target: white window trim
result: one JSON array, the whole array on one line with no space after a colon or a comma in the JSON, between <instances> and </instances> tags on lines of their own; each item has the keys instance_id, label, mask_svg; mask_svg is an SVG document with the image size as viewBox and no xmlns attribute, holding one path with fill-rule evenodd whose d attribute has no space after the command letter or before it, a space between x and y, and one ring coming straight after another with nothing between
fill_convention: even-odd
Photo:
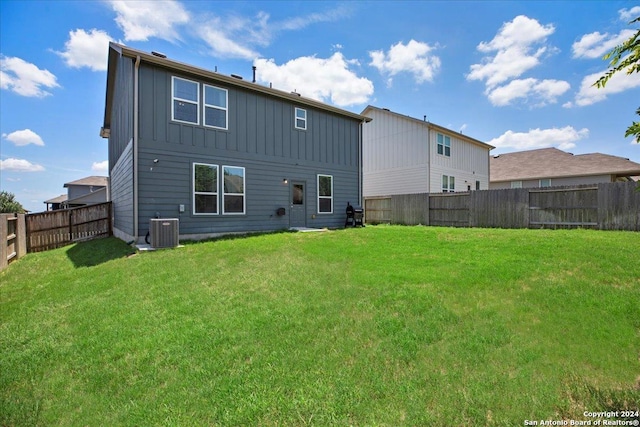
<instances>
[{"instance_id":1,"label":"white window trim","mask_svg":"<svg viewBox=\"0 0 640 427\"><path fill-rule=\"evenodd\" d=\"M307 130L307 110L301 108L295 107L294 114L294 125L295 129L302 130ZM304 113L304 118L298 117L298 111L303 111ZM299 127L298 124L298 120L302 120L304 123L304 127Z\"/></svg>"},{"instance_id":2,"label":"white window trim","mask_svg":"<svg viewBox=\"0 0 640 427\"><path fill-rule=\"evenodd\" d=\"M451 137L442 133L437 132L436 135L436 154L442 156L451 158ZM443 141L441 145L438 141L438 136L441 135ZM438 153L438 147L442 145L442 154ZM446 154L446 150L447 146L449 148L449 155ZM447 145L446 143L447 139L449 140L449 144Z\"/></svg>"},{"instance_id":3,"label":"white window trim","mask_svg":"<svg viewBox=\"0 0 640 427\"><path fill-rule=\"evenodd\" d=\"M514 189L515 188L522 188L522 181L520 180L516 180L518 181L511 181L510 186L510 188Z\"/></svg>"},{"instance_id":4,"label":"white window trim","mask_svg":"<svg viewBox=\"0 0 640 427\"><path fill-rule=\"evenodd\" d=\"M220 201L218 187L219 189L219 166L214 164L210 164L198 162L194 162L192 168L192 184L193 188L192 197L192 214L199 216L206 216L219 215L220 211ZM196 192L195 187L195 175L196 165L201 165L211 167L215 167L216 171L216 181L217 185L215 191L216 192ZM200 213L196 212L196 194L212 195L216 195L216 213L202 212Z\"/></svg>"},{"instance_id":5,"label":"white window trim","mask_svg":"<svg viewBox=\"0 0 640 427\"><path fill-rule=\"evenodd\" d=\"M443 193L446 192L451 192L451 193L455 192L455 176L452 176L443 174L441 179L441 188ZM447 180L447 188L445 188L442 184L444 184L444 180L445 176ZM453 189L452 186L452 182L451 181L453 178Z\"/></svg>"},{"instance_id":6,"label":"white window trim","mask_svg":"<svg viewBox=\"0 0 640 427\"><path fill-rule=\"evenodd\" d=\"M318 174L317 177L317 213L321 215L328 214L333 214L334 203L333 199L334 195L333 180L333 176L325 174ZM320 177L327 177L331 178L331 196L320 196ZM320 212L320 199L331 199L331 211L327 212Z\"/></svg>"},{"instance_id":7,"label":"white window trim","mask_svg":"<svg viewBox=\"0 0 640 427\"><path fill-rule=\"evenodd\" d=\"M246 171L245 167L236 166L230 165L222 165L221 170L221 179L220 183L222 191L222 198L221 202L222 212L223 215L246 215ZM224 190L224 172L225 168L229 168L242 169L243 173L243 193L226 193ZM224 201L225 195L236 196L242 195L243 199L243 212L225 212L225 199Z\"/></svg>"},{"instance_id":8,"label":"white window trim","mask_svg":"<svg viewBox=\"0 0 640 427\"><path fill-rule=\"evenodd\" d=\"M228 125L229 119L228 112L228 90L220 87L206 84L203 84L204 87L203 92L203 126L216 129L228 130ZM211 108L220 110L225 111L225 127L220 127L206 124L206 108ZM208 87L224 91L225 93L225 104L227 107L221 107L214 105L206 103L206 88Z\"/></svg>"},{"instance_id":9,"label":"white window trim","mask_svg":"<svg viewBox=\"0 0 640 427\"><path fill-rule=\"evenodd\" d=\"M189 124L194 125L200 125L200 85L198 82L191 80L175 76L172 76L171 93L171 117L172 121L176 122ZM175 118L175 112L174 101L178 101L183 102L190 104L194 104L194 101L188 100L181 98L175 96L175 89L174 91L175 80L180 80L196 84L197 88L197 92L196 111L197 116L196 118L196 122L185 121L183 120L179 120Z\"/></svg>"}]
</instances>

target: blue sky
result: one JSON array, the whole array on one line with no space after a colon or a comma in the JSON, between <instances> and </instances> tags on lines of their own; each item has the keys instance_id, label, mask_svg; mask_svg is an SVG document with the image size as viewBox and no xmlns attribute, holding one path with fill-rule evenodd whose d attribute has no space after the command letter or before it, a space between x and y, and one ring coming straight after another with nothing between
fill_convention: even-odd
<instances>
[{"instance_id":1,"label":"blue sky","mask_svg":"<svg viewBox=\"0 0 640 427\"><path fill-rule=\"evenodd\" d=\"M638 1L532 1L528 2L488 1L263 2L167 1L0 1L0 189L14 193L27 210L44 211L44 201L65 193L64 183L92 175L106 175L107 141L99 136L104 110L107 44L112 40L140 50L162 52L171 59L251 79L251 67L256 64L258 83L298 93L359 113L369 104L442 125L498 147L491 154L554 146L576 154L598 152L625 157L640 164L640 145L623 135L640 105L640 75L617 74L602 91L590 86L608 68L601 55L630 36L638 27L627 23L640 14Z\"/></svg>"}]
</instances>

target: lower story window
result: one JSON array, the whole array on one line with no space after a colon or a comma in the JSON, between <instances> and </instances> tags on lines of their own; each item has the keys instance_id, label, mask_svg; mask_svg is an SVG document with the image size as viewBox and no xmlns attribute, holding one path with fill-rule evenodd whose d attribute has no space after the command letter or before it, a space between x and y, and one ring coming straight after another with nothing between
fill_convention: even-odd
<instances>
[{"instance_id":1,"label":"lower story window","mask_svg":"<svg viewBox=\"0 0 640 427\"><path fill-rule=\"evenodd\" d=\"M551 185L551 179L540 179L539 182L539 187L550 187Z\"/></svg>"},{"instance_id":2,"label":"lower story window","mask_svg":"<svg viewBox=\"0 0 640 427\"><path fill-rule=\"evenodd\" d=\"M522 181L511 181L511 188L522 188Z\"/></svg>"},{"instance_id":3,"label":"lower story window","mask_svg":"<svg viewBox=\"0 0 640 427\"><path fill-rule=\"evenodd\" d=\"M193 163L193 186L194 190L193 199L193 210L194 214L218 214L218 166L199 163Z\"/></svg>"},{"instance_id":4,"label":"lower story window","mask_svg":"<svg viewBox=\"0 0 640 427\"><path fill-rule=\"evenodd\" d=\"M317 177L318 191L318 213L333 213L333 177L329 175L320 175L320 173Z\"/></svg>"},{"instance_id":5,"label":"lower story window","mask_svg":"<svg viewBox=\"0 0 640 427\"><path fill-rule=\"evenodd\" d=\"M455 177L452 176L442 175L442 192L455 192Z\"/></svg>"},{"instance_id":6,"label":"lower story window","mask_svg":"<svg viewBox=\"0 0 640 427\"><path fill-rule=\"evenodd\" d=\"M223 214L245 214L245 168L241 167L227 166L223 166L223 184L224 188L223 195Z\"/></svg>"}]
</instances>

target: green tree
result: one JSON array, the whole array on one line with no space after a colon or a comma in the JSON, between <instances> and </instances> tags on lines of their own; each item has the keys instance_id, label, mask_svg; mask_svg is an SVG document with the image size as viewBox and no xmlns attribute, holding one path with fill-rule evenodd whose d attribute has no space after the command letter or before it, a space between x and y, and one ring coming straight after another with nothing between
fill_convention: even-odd
<instances>
[{"instance_id":1,"label":"green tree","mask_svg":"<svg viewBox=\"0 0 640 427\"><path fill-rule=\"evenodd\" d=\"M0 191L0 213L22 213L25 211L23 207L20 203L15 200L15 195L6 191Z\"/></svg>"},{"instance_id":2,"label":"green tree","mask_svg":"<svg viewBox=\"0 0 640 427\"><path fill-rule=\"evenodd\" d=\"M593 84L598 88L604 88L609 79L616 73L623 70L628 74L636 73L640 72L640 28L635 34L621 44L615 47L609 52L603 56L603 60L610 60L610 69ZM640 143L640 122L632 122L625 134L625 137L633 135L637 143ZM629 24L640 23L640 16L629 22ZM635 113L640 116L640 108L638 108Z\"/></svg>"}]
</instances>

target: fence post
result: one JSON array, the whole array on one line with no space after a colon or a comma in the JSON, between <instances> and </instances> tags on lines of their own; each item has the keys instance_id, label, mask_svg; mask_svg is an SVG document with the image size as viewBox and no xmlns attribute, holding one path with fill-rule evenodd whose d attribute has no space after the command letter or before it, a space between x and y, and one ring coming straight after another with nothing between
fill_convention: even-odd
<instances>
[{"instance_id":1,"label":"fence post","mask_svg":"<svg viewBox=\"0 0 640 427\"><path fill-rule=\"evenodd\" d=\"M69 234L68 240L69 242L73 242L74 238L73 237L73 210L69 210Z\"/></svg>"},{"instance_id":2,"label":"fence post","mask_svg":"<svg viewBox=\"0 0 640 427\"><path fill-rule=\"evenodd\" d=\"M8 263L8 258L7 260L8 252L7 242L8 232L8 218L9 214L0 214L0 234L1 238L0 247L0 271L7 267Z\"/></svg>"},{"instance_id":3,"label":"fence post","mask_svg":"<svg viewBox=\"0 0 640 427\"><path fill-rule=\"evenodd\" d=\"M17 222L16 227L16 235L17 233L16 241L17 249L16 247L17 259L27 254L26 236L26 223L25 214L18 214Z\"/></svg>"}]
</instances>

